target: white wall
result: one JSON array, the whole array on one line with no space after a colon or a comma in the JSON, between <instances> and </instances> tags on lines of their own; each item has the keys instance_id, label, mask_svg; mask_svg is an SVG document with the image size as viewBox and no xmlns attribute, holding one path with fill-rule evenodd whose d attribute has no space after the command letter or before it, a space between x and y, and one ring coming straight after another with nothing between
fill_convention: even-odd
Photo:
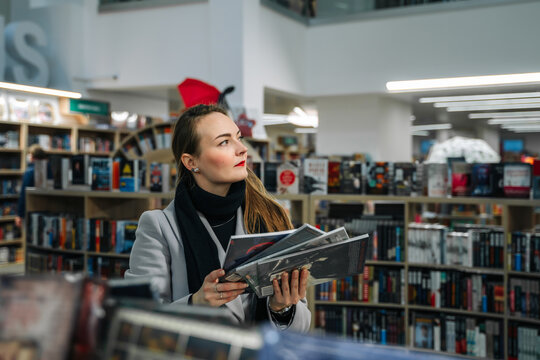
<instances>
[{"instance_id":1,"label":"white wall","mask_svg":"<svg viewBox=\"0 0 540 360\"><path fill-rule=\"evenodd\" d=\"M356 96L322 97L316 100L319 116L319 126L317 136L316 153L323 155L349 155L353 153L369 153L374 161L410 161L412 156L412 148L410 132L410 119L411 110L410 106L396 100L377 95L361 95Z\"/></svg>"},{"instance_id":2,"label":"white wall","mask_svg":"<svg viewBox=\"0 0 540 360\"><path fill-rule=\"evenodd\" d=\"M208 24L209 16L207 3L192 3L179 6L168 6L99 14L97 10L97 0L85 0L85 52L84 56L85 70L84 77L99 79L89 83L90 88L115 89L156 86L170 86L180 83L186 77L194 77L211 82L210 57L214 55L209 50L210 45ZM118 75L118 80L100 79L112 74Z\"/></svg>"},{"instance_id":3,"label":"white wall","mask_svg":"<svg viewBox=\"0 0 540 360\"><path fill-rule=\"evenodd\" d=\"M536 72L540 61L540 47L537 42L540 31L540 2L536 1L441 12L363 21L313 27L307 33L307 43L306 64L308 68L305 87L307 95L314 96L378 92L384 92L386 81L471 75Z\"/></svg>"},{"instance_id":4,"label":"white wall","mask_svg":"<svg viewBox=\"0 0 540 360\"><path fill-rule=\"evenodd\" d=\"M168 101L165 99L150 98L147 96L140 96L116 92L106 91L89 91L88 96L90 99L108 102L111 104L111 111L126 111L142 115L162 118L164 120L168 120L169 115Z\"/></svg>"}]
</instances>

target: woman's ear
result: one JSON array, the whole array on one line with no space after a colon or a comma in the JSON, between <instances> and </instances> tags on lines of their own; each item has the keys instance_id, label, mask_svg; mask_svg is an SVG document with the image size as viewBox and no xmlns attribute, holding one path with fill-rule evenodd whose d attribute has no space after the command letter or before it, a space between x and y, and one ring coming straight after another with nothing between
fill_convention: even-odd
<instances>
[{"instance_id":1,"label":"woman's ear","mask_svg":"<svg viewBox=\"0 0 540 360\"><path fill-rule=\"evenodd\" d=\"M182 163L186 169L187 168L190 171L192 171L192 169L197 167L195 158L191 155L186 153L184 153L181 155L181 159Z\"/></svg>"}]
</instances>

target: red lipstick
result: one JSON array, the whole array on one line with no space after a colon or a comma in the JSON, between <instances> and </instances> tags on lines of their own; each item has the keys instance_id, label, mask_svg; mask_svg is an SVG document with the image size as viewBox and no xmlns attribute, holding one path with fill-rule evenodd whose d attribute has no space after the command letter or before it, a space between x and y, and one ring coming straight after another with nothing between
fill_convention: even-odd
<instances>
[{"instance_id":1,"label":"red lipstick","mask_svg":"<svg viewBox=\"0 0 540 360\"><path fill-rule=\"evenodd\" d=\"M243 161L239 162L239 163L235 165L235 167L244 166L245 166L245 161Z\"/></svg>"}]
</instances>

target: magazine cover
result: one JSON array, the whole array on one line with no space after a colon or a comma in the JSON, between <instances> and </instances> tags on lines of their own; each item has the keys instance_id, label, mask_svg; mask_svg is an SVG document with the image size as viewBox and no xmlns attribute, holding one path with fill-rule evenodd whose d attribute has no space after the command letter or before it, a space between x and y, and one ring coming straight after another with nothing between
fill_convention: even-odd
<instances>
[{"instance_id":1,"label":"magazine cover","mask_svg":"<svg viewBox=\"0 0 540 360\"><path fill-rule=\"evenodd\" d=\"M304 193L317 195L320 194L327 194L328 165L328 159L304 159Z\"/></svg>"},{"instance_id":2,"label":"magazine cover","mask_svg":"<svg viewBox=\"0 0 540 360\"><path fill-rule=\"evenodd\" d=\"M540 160L534 160L533 169L533 198L536 199L540 199Z\"/></svg>"},{"instance_id":3,"label":"magazine cover","mask_svg":"<svg viewBox=\"0 0 540 360\"><path fill-rule=\"evenodd\" d=\"M136 192L140 190L139 181L137 174L139 170L139 160L134 160L120 159L119 189L120 191L131 192Z\"/></svg>"},{"instance_id":4,"label":"magazine cover","mask_svg":"<svg viewBox=\"0 0 540 360\"><path fill-rule=\"evenodd\" d=\"M319 247L259 262L257 268L257 279L249 276L245 279L259 297L265 297L273 294L273 279L280 281L282 273L288 271L306 269L310 271L310 275L308 279L308 286L324 283L334 279L340 279L348 276L362 274L365 260L367 247L369 236L366 234L343 241L324 245Z\"/></svg>"},{"instance_id":5,"label":"magazine cover","mask_svg":"<svg viewBox=\"0 0 540 360\"><path fill-rule=\"evenodd\" d=\"M327 177L328 184L328 193L339 193L341 189L341 161L328 161L328 179Z\"/></svg>"},{"instance_id":6,"label":"magazine cover","mask_svg":"<svg viewBox=\"0 0 540 360\"><path fill-rule=\"evenodd\" d=\"M343 161L341 164L341 193L350 194L362 194L362 163L357 161Z\"/></svg>"},{"instance_id":7,"label":"magazine cover","mask_svg":"<svg viewBox=\"0 0 540 360\"><path fill-rule=\"evenodd\" d=\"M295 230L288 230L284 231L258 234L236 235L231 236L223 265L223 269L227 272L233 269L268 247L278 242L294 231Z\"/></svg>"}]
</instances>

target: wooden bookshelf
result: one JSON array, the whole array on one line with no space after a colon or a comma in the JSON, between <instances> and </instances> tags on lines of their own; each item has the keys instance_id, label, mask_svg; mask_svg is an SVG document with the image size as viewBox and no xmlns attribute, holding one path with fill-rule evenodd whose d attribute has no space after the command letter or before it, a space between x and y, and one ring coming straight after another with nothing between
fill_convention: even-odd
<instances>
[{"instance_id":1,"label":"wooden bookshelf","mask_svg":"<svg viewBox=\"0 0 540 360\"><path fill-rule=\"evenodd\" d=\"M418 311L447 313L452 314L468 316L474 316L499 319L503 319L506 317L502 314L493 313L485 312L479 312L466 310L447 308L437 308L428 306L414 305L407 305L408 310Z\"/></svg>"},{"instance_id":2,"label":"wooden bookshelf","mask_svg":"<svg viewBox=\"0 0 540 360\"><path fill-rule=\"evenodd\" d=\"M540 279L540 273L519 271L508 271L508 276L519 277L537 278Z\"/></svg>"},{"instance_id":3,"label":"wooden bookshelf","mask_svg":"<svg viewBox=\"0 0 540 360\"><path fill-rule=\"evenodd\" d=\"M535 319L523 317L515 316L507 316L507 320L510 321L519 322L540 326L540 319Z\"/></svg>"},{"instance_id":4,"label":"wooden bookshelf","mask_svg":"<svg viewBox=\"0 0 540 360\"><path fill-rule=\"evenodd\" d=\"M435 264L413 263L408 263L408 268L418 268L438 270L450 270L471 273L478 274L495 275L504 276L504 269L487 268L475 267L471 267L456 265L443 265Z\"/></svg>"},{"instance_id":5,"label":"wooden bookshelf","mask_svg":"<svg viewBox=\"0 0 540 360\"><path fill-rule=\"evenodd\" d=\"M401 309L405 310L406 306L404 305L392 303L374 303L355 301L331 301L315 300L315 305L341 306L357 307L378 308Z\"/></svg>"},{"instance_id":6,"label":"wooden bookshelf","mask_svg":"<svg viewBox=\"0 0 540 360\"><path fill-rule=\"evenodd\" d=\"M6 264L0 264L0 275L19 275L24 274L24 263L10 263Z\"/></svg>"}]
</instances>

